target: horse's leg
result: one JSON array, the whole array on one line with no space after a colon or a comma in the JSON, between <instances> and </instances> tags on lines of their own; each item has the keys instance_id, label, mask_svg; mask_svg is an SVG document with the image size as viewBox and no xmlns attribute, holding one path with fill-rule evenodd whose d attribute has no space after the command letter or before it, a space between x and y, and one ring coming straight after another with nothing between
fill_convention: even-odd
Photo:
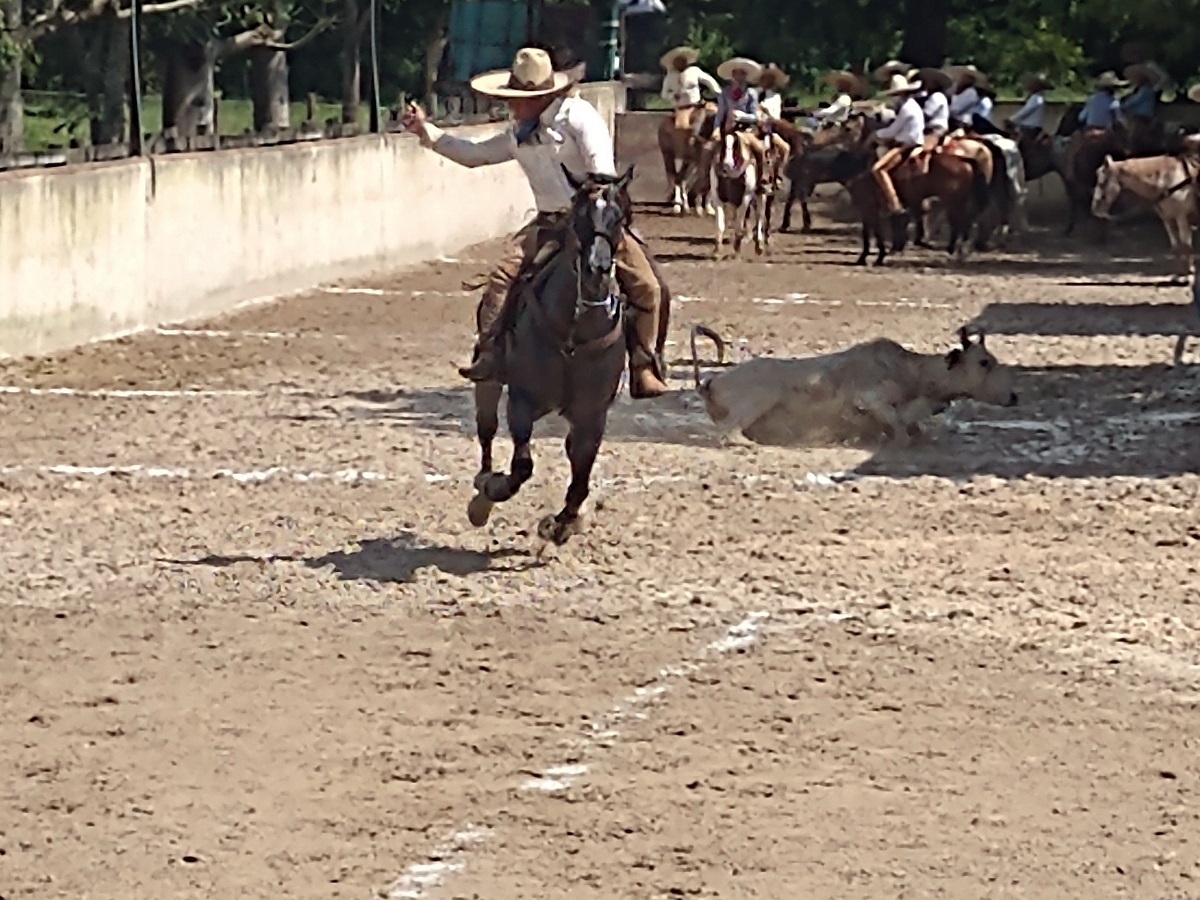
<instances>
[{"instance_id":1,"label":"horse's leg","mask_svg":"<svg viewBox=\"0 0 1200 900\"><path fill-rule=\"evenodd\" d=\"M560 546L580 529L580 511L590 492L590 478L601 444L607 418L607 410L602 410L596 415L588 417L586 422L573 422L565 442L565 447L571 468L571 477L566 494L564 507L558 514L545 516L539 523L537 532L541 538Z\"/></svg>"},{"instance_id":2,"label":"horse's leg","mask_svg":"<svg viewBox=\"0 0 1200 900\"><path fill-rule=\"evenodd\" d=\"M718 200L715 205L714 223L715 225L715 237L714 256L719 259L722 254L726 227L725 204Z\"/></svg>"},{"instance_id":3,"label":"horse's leg","mask_svg":"<svg viewBox=\"0 0 1200 900\"><path fill-rule=\"evenodd\" d=\"M468 505L468 519L474 527L481 527L486 524L492 511L493 503L482 491L492 473L493 465L493 442L498 430L499 418L498 413L503 387L499 382L477 382L474 389L477 435L481 450L480 470L474 481L477 492Z\"/></svg>"},{"instance_id":4,"label":"horse's leg","mask_svg":"<svg viewBox=\"0 0 1200 900\"><path fill-rule=\"evenodd\" d=\"M780 231L782 233L788 232L790 228L792 206L797 197L797 181L793 179L789 179L788 191L784 203Z\"/></svg>"},{"instance_id":5,"label":"horse's leg","mask_svg":"<svg viewBox=\"0 0 1200 900\"><path fill-rule=\"evenodd\" d=\"M883 224L883 219L877 212L873 221L873 227L876 243L878 250L875 262L876 266L882 266L885 262L887 254L887 249Z\"/></svg>"},{"instance_id":6,"label":"horse's leg","mask_svg":"<svg viewBox=\"0 0 1200 900\"><path fill-rule=\"evenodd\" d=\"M507 409L508 428L513 442L513 453L509 473L493 473L482 480L480 492L495 504L510 500L533 475L534 467L530 445L536 414L533 398L525 390L509 386Z\"/></svg>"},{"instance_id":7,"label":"horse's leg","mask_svg":"<svg viewBox=\"0 0 1200 900\"><path fill-rule=\"evenodd\" d=\"M871 249L871 238L873 231L869 216L864 213L862 219L861 235L862 243L862 249L860 255L855 261L855 265L861 266L865 266Z\"/></svg>"},{"instance_id":8,"label":"horse's leg","mask_svg":"<svg viewBox=\"0 0 1200 900\"><path fill-rule=\"evenodd\" d=\"M812 220L808 204L808 200L811 196L813 191L813 185L805 181L798 196L801 209L802 221L802 233L810 233L812 230Z\"/></svg>"},{"instance_id":9,"label":"horse's leg","mask_svg":"<svg viewBox=\"0 0 1200 900\"><path fill-rule=\"evenodd\" d=\"M680 184L676 170L676 162L673 148L660 144L660 151L663 161L664 169L668 185L671 190L671 202L673 211L677 214L681 212Z\"/></svg>"}]
</instances>

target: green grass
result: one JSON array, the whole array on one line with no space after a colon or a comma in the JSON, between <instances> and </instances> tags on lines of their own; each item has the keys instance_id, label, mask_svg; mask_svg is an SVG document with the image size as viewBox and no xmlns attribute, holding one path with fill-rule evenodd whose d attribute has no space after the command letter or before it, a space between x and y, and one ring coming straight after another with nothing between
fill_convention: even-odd
<instances>
[{"instance_id":1,"label":"green grass","mask_svg":"<svg viewBox=\"0 0 1200 900\"><path fill-rule=\"evenodd\" d=\"M25 144L29 151L43 150L55 145L65 147L73 135L83 144L89 143L89 127L86 107L82 98L71 95L31 91L25 93ZM218 124L221 135L241 134L251 127L253 119L251 101L244 99L225 99L218 102ZM143 98L143 131L152 135L161 131L162 115L161 96L150 95ZM329 118L340 120L342 104L318 101L316 111L317 123L322 124ZM299 126L306 118L307 104L303 101L291 103L291 121L293 126ZM364 105L359 120L366 122L367 109Z\"/></svg>"}]
</instances>

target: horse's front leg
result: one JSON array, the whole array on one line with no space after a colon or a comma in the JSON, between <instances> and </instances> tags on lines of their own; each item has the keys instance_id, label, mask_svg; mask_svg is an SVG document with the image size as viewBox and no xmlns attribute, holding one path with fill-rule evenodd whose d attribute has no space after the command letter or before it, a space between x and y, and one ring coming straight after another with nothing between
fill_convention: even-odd
<instances>
[{"instance_id":1,"label":"horse's front leg","mask_svg":"<svg viewBox=\"0 0 1200 900\"><path fill-rule=\"evenodd\" d=\"M480 527L487 524L494 504L483 492L484 486L492 474L493 466L493 445L499 422L498 412L503 386L496 382L480 382L475 385L474 393L477 435L481 452L480 470L473 481L477 492L468 505L468 518L473 526Z\"/></svg>"},{"instance_id":2,"label":"horse's front leg","mask_svg":"<svg viewBox=\"0 0 1200 900\"><path fill-rule=\"evenodd\" d=\"M726 226L725 204L721 202L714 187L709 198L714 207L715 240L714 253L714 258L720 258L723 250Z\"/></svg>"},{"instance_id":3,"label":"horse's front leg","mask_svg":"<svg viewBox=\"0 0 1200 900\"><path fill-rule=\"evenodd\" d=\"M538 532L540 537L557 545L562 545L574 534L579 532L581 524L580 511L590 492L590 477L601 445L607 418L607 410L601 410L597 415L588 417L587 422L573 422L565 442L565 447L571 468L571 477L566 494L564 507L558 514L545 516L539 523Z\"/></svg>"},{"instance_id":4,"label":"horse's front leg","mask_svg":"<svg viewBox=\"0 0 1200 900\"><path fill-rule=\"evenodd\" d=\"M513 443L513 453L510 473L493 473L482 479L477 488L491 503L500 503L509 500L520 490L521 486L532 478L534 467L531 450L531 442L534 423L537 416L534 401L527 391L510 385L508 394L507 411L508 427Z\"/></svg>"}]
</instances>

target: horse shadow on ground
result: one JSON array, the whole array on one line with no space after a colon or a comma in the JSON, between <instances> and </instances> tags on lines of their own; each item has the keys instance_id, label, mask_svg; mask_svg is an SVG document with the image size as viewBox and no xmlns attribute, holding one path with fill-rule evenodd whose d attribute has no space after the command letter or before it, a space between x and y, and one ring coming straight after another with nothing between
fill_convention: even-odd
<instances>
[{"instance_id":1,"label":"horse shadow on ground","mask_svg":"<svg viewBox=\"0 0 1200 900\"><path fill-rule=\"evenodd\" d=\"M415 532L405 531L393 537L368 539L360 542L358 550L337 550L315 556L285 554L243 555L208 555L195 559L165 559L160 561L173 565L225 568L245 563L300 563L311 569L332 568L339 578L346 581L363 581L404 584L413 582L418 572L424 569L434 569L445 574L460 577L489 572L509 572L524 571L541 565L530 552L515 548L499 548L483 551L426 543ZM506 564L497 564L509 559L522 560Z\"/></svg>"}]
</instances>

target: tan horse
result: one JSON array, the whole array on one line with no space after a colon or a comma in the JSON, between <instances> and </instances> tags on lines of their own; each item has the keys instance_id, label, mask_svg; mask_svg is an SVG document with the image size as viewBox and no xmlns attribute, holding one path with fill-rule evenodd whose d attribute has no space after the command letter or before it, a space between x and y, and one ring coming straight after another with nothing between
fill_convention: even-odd
<instances>
[{"instance_id":1,"label":"tan horse","mask_svg":"<svg viewBox=\"0 0 1200 900\"><path fill-rule=\"evenodd\" d=\"M715 104L710 103L703 106L679 109L661 119L657 132L657 141L663 159L666 176L672 192L671 200L673 212L680 215L685 209L699 213L712 213L711 207L700 203L706 195L708 185L696 182L700 171L698 163L703 143L696 133L706 118L715 117L716 109Z\"/></svg>"},{"instance_id":2,"label":"tan horse","mask_svg":"<svg viewBox=\"0 0 1200 900\"><path fill-rule=\"evenodd\" d=\"M1142 157L1115 162L1111 156L1106 156L1096 173L1096 184L1093 192L1091 210L1097 218L1110 219L1113 204L1124 188L1150 202L1165 227L1178 268L1176 280L1180 282L1193 275L1195 271L1192 230L1198 223L1198 202L1197 177L1200 173L1200 164L1183 157L1165 156Z\"/></svg>"}]
</instances>

